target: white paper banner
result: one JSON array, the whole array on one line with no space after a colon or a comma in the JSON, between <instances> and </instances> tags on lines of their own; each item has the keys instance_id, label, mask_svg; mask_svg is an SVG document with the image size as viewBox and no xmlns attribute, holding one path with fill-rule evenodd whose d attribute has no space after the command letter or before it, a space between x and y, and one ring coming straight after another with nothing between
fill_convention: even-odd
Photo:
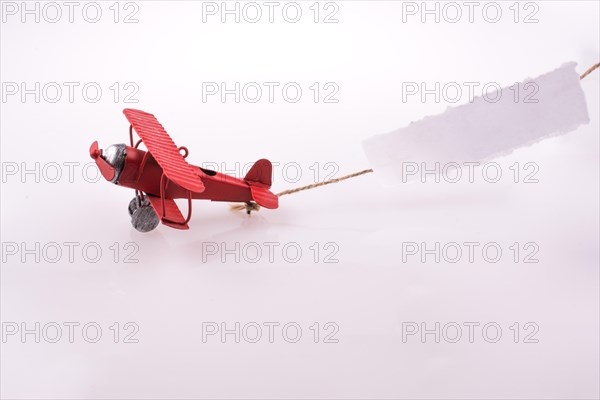
<instances>
[{"instance_id":1,"label":"white paper banner","mask_svg":"<svg viewBox=\"0 0 600 400\"><path fill-rule=\"evenodd\" d=\"M449 108L441 115L427 117L408 126L389 133L375 136L364 141L363 146L367 156L376 174L381 175L392 183L402 183L417 175L406 175L406 165L424 165L430 168L436 164L447 165L451 163L480 162L507 154L517 148L528 145L549 137L566 133L589 121L586 103L578 75L575 71L576 63L568 63L555 70L532 80L528 79L521 83L481 97L475 97L471 103ZM515 89L520 91L519 99L515 98Z\"/></svg>"}]
</instances>

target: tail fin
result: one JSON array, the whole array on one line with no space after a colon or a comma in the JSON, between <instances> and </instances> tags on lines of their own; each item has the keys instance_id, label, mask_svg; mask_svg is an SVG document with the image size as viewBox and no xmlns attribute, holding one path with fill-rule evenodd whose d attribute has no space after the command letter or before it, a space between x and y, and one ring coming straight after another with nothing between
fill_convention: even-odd
<instances>
[{"instance_id":1,"label":"tail fin","mask_svg":"<svg viewBox=\"0 0 600 400\"><path fill-rule=\"evenodd\" d=\"M278 197L269 191L272 183L272 165L270 161L265 159L257 160L246 175L244 179L249 186L250 186L252 197L256 203L266 208L273 209L278 208Z\"/></svg>"},{"instance_id":2,"label":"tail fin","mask_svg":"<svg viewBox=\"0 0 600 400\"><path fill-rule=\"evenodd\" d=\"M256 161L246 175L244 179L249 185L269 189L272 184L272 165L270 161L266 159L261 159Z\"/></svg>"}]
</instances>

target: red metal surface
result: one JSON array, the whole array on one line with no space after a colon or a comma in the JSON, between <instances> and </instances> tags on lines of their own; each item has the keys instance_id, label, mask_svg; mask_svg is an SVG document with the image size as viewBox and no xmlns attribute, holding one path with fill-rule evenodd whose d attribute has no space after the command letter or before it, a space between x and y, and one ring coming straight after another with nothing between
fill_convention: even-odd
<instances>
[{"instance_id":1,"label":"red metal surface","mask_svg":"<svg viewBox=\"0 0 600 400\"><path fill-rule=\"evenodd\" d=\"M185 161L178 148L169 136L163 127L153 115L140 110L130 109L125 109L123 112L128 120L158 163L163 169L166 176L171 180L186 189L195 192L203 192L204 186L198 175L194 171L192 167Z\"/></svg>"},{"instance_id":2,"label":"red metal surface","mask_svg":"<svg viewBox=\"0 0 600 400\"><path fill-rule=\"evenodd\" d=\"M270 188L272 183L272 165L270 161L265 159L261 159L256 161L246 175L244 179L246 182L254 184L254 185L266 188Z\"/></svg>"},{"instance_id":3,"label":"red metal surface","mask_svg":"<svg viewBox=\"0 0 600 400\"><path fill-rule=\"evenodd\" d=\"M163 224L178 229L187 229L192 209L191 205L192 199L204 199L213 201L244 202L254 201L265 208L278 208L278 197L269 191L271 185L272 167L270 161L263 159L258 160L243 179L213 171L206 170L189 164L183 159L189 154L186 147L177 148L162 126L153 115L139 110L125 109L124 113L131 124L130 131L130 146L126 146L125 159L116 184L136 190L136 195L146 193L152 206ZM106 180L112 181L116 174L115 170L101 156L102 152L95 141L90 148L90 156L94 159ZM188 215L185 219L173 199L188 199ZM139 134L148 150L139 149L139 141L134 144L133 137L133 128Z\"/></svg>"},{"instance_id":4,"label":"red metal surface","mask_svg":"<svg viewBox=\"0 0 600 400\"><path fill-rule=\"evenodd\" d=\"M274 209L278 208L278 197L272 193L267 189L251 185L251 193L254 200L257 203L262 206L269 209Z\"/></svg>"},{"instance_id":5,"label":"red metal surface","mask_svg":"<svg viewBox=\"0 0 600 400\"><path fill-rule=\"evenodd\" d=\"M106 180L110 181L114 178L115 174L115 170L107 163L102 159L101 155L101 151L98 146L98 142L94 141L90 147L90 156L95 160L98 167L101 173Z\"/></svg>"},{"instance_id":6,"label":"red metal surface","mask_svg":"<svg viewBox=\"0 0 600 400\"><path fill-rule=\"evenodd\" d=\"M178 229L186 230L190 228L185 218L184 218L177 205L173 199L164 199L164 216L160 216L163 211L163 204L160 197L149 195L148 197L152 206L158 215L162 223L168 226Z\"/></svg>"}]
</instances>

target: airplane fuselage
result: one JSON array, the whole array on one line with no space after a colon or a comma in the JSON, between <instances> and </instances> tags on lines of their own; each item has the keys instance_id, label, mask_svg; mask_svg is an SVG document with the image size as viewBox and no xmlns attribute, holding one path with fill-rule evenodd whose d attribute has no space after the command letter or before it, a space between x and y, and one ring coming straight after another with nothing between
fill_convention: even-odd
<instances>
[{"instance_id":1,"label":"airplane fuselage","mask_svg":"<svg viewBox=\"0 0 600 400\"><path fill-rule=\"evenodd\" d=\"M124 165L116 183L117 185L139 190L150 195L161 197L161 179L163 175L163 170L149 152L126 145L126 156ZM214 201L243 202L248 202L252 200L250 186L244 180L231 176L192 165L193 168L203 182L205 188L203 192L191 192L192 199L206 199ZM188 191L166 177L163 182L164 186L164 197L174 199L188 197Z\"/></svg>"}]
</instances>

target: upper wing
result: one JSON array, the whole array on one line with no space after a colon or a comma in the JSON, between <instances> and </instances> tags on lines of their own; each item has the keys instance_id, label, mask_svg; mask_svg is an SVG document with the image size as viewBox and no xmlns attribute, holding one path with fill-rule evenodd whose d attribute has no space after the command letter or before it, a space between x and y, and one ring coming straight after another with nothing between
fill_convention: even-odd
<instances>
[{"instance_id":1,"label":"upper wing","mask_svg":"<svg viewBox=\"0 0 600 400\"><path fill-rule=\"evenodd\" d=\"M140 110L130 109L124 109L123 113L142 140L149 151L161 167L168 178L177 184L188 190L195 192L204 192L204 186L201 180L192 167L187 163L175 144L169 136L163 127L153 115Z\"/></svg>"}]
</instances>

